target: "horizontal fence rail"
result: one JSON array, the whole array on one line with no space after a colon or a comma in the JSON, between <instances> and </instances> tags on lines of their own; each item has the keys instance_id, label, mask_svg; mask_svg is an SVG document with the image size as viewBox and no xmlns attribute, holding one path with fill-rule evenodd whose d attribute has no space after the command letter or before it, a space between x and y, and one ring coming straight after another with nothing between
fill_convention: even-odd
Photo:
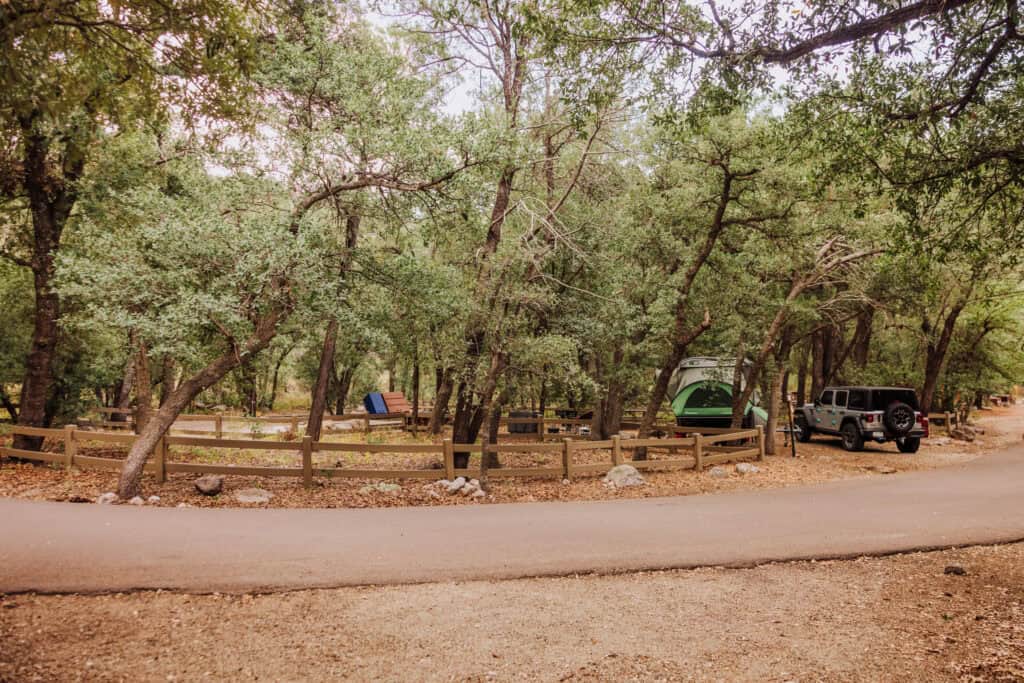
<instances>
[{"instance_id":1,"label":"horizontal fence rail","mask_svg":"<svg viewBox=\"0 0 1024 683\"><path fill-rule=\"evenodd\" d=\"M728 432L717 430L707 434L692 430L684 437L634 439L617 436L601 441L563 439L556 443L517 442L492 444L485 447L480 444L454 444L449 438L434 444L372 444L314 441L308 436L296 441L276 441L212 438L168 434L161 438L145 467L145 472L154 474L158 483L165 481L167 473L183 473L302 478L304 485L310 487L314 476L326 478L417 479L452 479L458 476L474 477L481 474L486 454L533 454L545 456L552 462L532 467L488 467L487 476L493 478L524 477L558 477L566 479L585 474L601 474L624 462L623 453L646 448L647 458L629 462L639 470L694 469L699 472L706 466L749 459L763 460L765 455L764 432L762 426L754 429ZM0 448L0 455L39 462L106 470L120 470L123 461L115 458L78 455L79 445L85 443L134 444L135 434L86 431L70 425L60 429L15 426L11 434L42 437L52 444L61 443L63 452ZM170 450L175 447L276 451L296 454L296 466L261 466L170 462ZM420 469L367 469L314 466L313 453L369 453L437 455L437 467ZM455 467L455 454L480 456L481 469ZM600 452L600 462L581 462L576 457L583 452Z\"/></svg>"}]
</instances>

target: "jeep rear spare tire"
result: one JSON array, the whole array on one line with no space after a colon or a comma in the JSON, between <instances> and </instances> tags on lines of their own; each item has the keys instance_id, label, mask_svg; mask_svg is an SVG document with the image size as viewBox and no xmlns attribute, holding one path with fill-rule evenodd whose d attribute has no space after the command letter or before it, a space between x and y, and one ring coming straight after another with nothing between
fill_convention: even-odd
<instances>
[{"instance_id":1,"label":"jeep rear spare tire","mask_svg":"<svg viewBox=\"0 0 1024 683\"><path fill-rule=\"evenodd\" d=\"M915 423L915 413L913 408L909 405L900 401L894 401L885 409L883 417L883 422L887 429L896 437L902 437L909 433L914 427Z\"/></svg>"}]
</instances>

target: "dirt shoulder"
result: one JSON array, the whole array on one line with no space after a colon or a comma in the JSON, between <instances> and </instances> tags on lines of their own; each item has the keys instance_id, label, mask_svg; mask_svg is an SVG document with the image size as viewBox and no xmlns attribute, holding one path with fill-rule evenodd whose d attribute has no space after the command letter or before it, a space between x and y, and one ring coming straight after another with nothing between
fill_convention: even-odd
<instances>
[{"instance_id":1,"label":"dirt shoulder","mask_svg":"<svg viewBox=\"0 0 1024 683\"><path fill-rule=\"evenodd\" d=\"M708 469L699 474L691 470L645 473L646 485L618 490L606 488L598 477L580 477L567 484L553 479L495 479L486 502L570 501L687 495L780 487L859 477L886 476L895 472L931 469L961 464L1019 442L1024 428L1024 405L983 411L977 422L985 431L973 444L948 439L943 428L933 428L934 437L925 441L917 455L900 454L894 444L868 444L862 453L843 452L837 439L819 437L807 444L798 444L798 458L789 457L789 448L780 448L781 454L767 458L754 474L739 474L729 465L726 478L714 477ZM198 495L193 484L196 475L174 474L162 485L147 476L144 481L144 495L160 497L160 506L176 506L183 503L198 507L240 507L233 494L242 488L261 488L274 494L268 507L382 507L473 504L477 501L457 495L436 497L420 480L395 481L402 489L388 492L373 489L371 480L318 479L312 489L304 489L296 478L226 477L223 494L212 497ZM0 466L0 496L57 501L93 501L104 492L116 489L117 473L6 463ZM239 464L284 464L259 460L238 460L239 452L183 453L181 458L201 462L219 462L222 457ZM410 438L399 433L375 432L373 439L409 442ZM241 457L268 458L267 451L257 451ZM392 459L388 467L410 467L416 464L396 462ZM374 466L381 463L358 461L359 466Z\"/></svg>"},{"instance_id":2,"label":"dirt shoulder","mask_svg":"<svg viewBox=\"0 0 1024 683\"><path fill-rule=\"evenodd\" d=\"M1024 544L843 561L776 564L745 570L708 569L607 576L321 590L261 595L195 595L160 592L90 596L17 595L0 599L0 680L352 680L435 681L808 680L879 681L892 680L1024 681ZM963 575L946 572L952 566L963 568Z\"/></svg>"}]
</instances>

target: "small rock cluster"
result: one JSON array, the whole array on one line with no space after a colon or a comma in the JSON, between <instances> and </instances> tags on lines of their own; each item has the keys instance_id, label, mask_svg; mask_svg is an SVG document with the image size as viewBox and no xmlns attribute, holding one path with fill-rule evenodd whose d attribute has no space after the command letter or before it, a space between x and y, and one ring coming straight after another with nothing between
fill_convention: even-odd
<instances>
[{"instance_id":1,"label":"small rock cluster","mask_svg":"<svg viewBox=\"0 0 1024 683\"><path fill-rule=\"evenodd\" d=\"M746 462L736 463L734 469L735 473L743 475L760 473L760 468L752 463ZM714 466L707 472L711 477L717 479L724 479L729 477L731 472L728 468L721 466Z\"/></svg>"},{"instance_id":2,"label":"small rock cluster","mask_svg":"<svg viewBox=\"0 0 1024 683\"><path fill-rule=\"evenodd\" d=\"M634 466L627 464L620 464L608 471L602 482L605 487L614 489L646 485L643 477Z\"/></svg>"},{"instance_id":3,"label":"small rock cluster","mask_svg":"<svg viewBox=\"0 0 1024 683\"><path fill-rule=\"evenodd\" d=\"M468 480L461 476L451 481L444 479L428 484L424 487L433 498L440 498L442 492L448 495L454 495L459 494L465 497L469 497L477 500L485 498L487 494L480 486L480 482L476 479L472 479Z\"/></svg>"},{"instance_id":4,"label":"small rock cluster","mask_svg":"<svg viewBox=\"0 0 1024 683\"><path fill-rule=\"evenodd\" d=\"M154 495L144 499L140 496L136 496L127 501L127 504L139 506L148 505L158 505L161 499L159 496ZM102 505L117 504L122 502L116 493L112 492L107 492L102 494L96 499L96 503Z\"/></svg>"}]
</instances>

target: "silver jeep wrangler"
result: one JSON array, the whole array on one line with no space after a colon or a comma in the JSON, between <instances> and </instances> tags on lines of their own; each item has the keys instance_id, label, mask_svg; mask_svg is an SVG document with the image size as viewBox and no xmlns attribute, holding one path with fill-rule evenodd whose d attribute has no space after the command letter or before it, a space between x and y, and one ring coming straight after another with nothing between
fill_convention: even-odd
<instances>
[{"instance_id":1,"label":"silver jeep wrangler","mask_svg":"<svg viewBox=\"0 0 1024 683\"><path fill-rule=\"evenodd\" d=\"M921 439L928 436L928 419L919 412L919 404L914 389L895 387L861 387L827 387L813 403L797 408L794 423L794 430L798 441L807 442L814 433L840 435L844 449L851 451L860 451L867 440L879 443L894 440L900 452L915 453L919 449Z\"/></svg>"}]
</instances>

